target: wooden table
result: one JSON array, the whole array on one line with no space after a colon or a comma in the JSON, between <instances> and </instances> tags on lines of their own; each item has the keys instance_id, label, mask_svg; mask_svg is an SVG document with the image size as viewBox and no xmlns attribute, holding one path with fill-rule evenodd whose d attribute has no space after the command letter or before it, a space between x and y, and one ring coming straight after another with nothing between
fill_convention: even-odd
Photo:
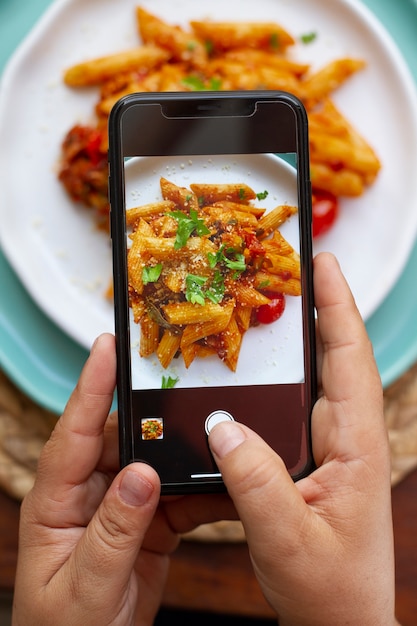
<instances>
[{"instance_id":1,"label":"wooden table","mask_svg":"<svg viewBox=\"0 0 417 626\"><path fill-rule=\"evenodd\" d=\"M272 617L271 611L264 600L252 572L246 546L241 544L204 544L183 542L172 559L172 564L164 600L164 606L172 608L187 609L262 618ZM403 626L415 626L417 618L417 470L393 489L393 509L396 555L397 618ZM12 592L16 565L19 504L0 492L0 591Z\"/></svg>"}]
</instances>

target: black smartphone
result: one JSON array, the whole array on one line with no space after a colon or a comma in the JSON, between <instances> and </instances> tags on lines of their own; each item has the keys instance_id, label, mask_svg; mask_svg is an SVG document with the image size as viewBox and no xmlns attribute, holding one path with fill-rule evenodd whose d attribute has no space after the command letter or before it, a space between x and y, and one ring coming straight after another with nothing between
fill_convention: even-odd
<instances>
[{"instance_id":1,"label":"black smartphone","mask_svg":"<svg viewBox=\"0 0 417 626\"><path fill-rule=\"evenodd\" d=\"M208 447L208 434L215 424L226 419L244 423L259 433L282 458L295 481L310 472L313 466L310 437L310 417L316 394L314 308L312 285L311 190L309 175L308 124L304 107L295 97L283 92L249 92L155 93L129 95L116 103L109 120L110 190L118 376L117 385L121 465L140 460L151 464L160 475L163 493L213 492L224 490L223 481Z\"/></svg>"}]
</instances>

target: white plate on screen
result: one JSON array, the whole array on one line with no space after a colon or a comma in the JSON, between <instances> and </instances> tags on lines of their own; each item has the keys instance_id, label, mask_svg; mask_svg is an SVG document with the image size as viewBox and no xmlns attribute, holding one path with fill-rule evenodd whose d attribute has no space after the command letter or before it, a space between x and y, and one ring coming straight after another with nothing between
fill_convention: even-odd
<instances>
[{"instance_id":1,"label":"white plate on screen","mask_svg":"<svg viewBox=\"0 0 417 626\"><path fill-rule=\"evenodd\" d=\"M139 354L140 327L131 320L132 368L132 385L134 389L161 388L162 376L178 378L177 387L222 386L283 383L296 383L304 380L301 298L287 296L285 309L281 318L274 323L251 328L244 334L236 371L232 373L217 356L195 359L187 370L181 357L174 359L166 371L160 366L156 355L142 359ZM284 161L273 155L230 156L229 155L206 157L134 158L126 164L126 207L129 208L161 200L160 178L164 177L175 184L187 188L193 183L227 184L245 181L256 193L269 192L263 201L256 201L256 205L265 208L267 212L282 204L297 206L296 170ZM295 214L278 229L295 250L299 252L298 218Z\"/></svg>"},{"instance_id":2,"label":"white plate on screen","mask_svg":"<svg viewBox=\"0 0 417 626\"><path fill-rule=\"evenodd\" d=\"M78 91L68 89L62 83L62 69L82 60L132 47L138 43L134 12L138 0L119 0L116 11L114 0L57 0L15 54L3 75L0 104L0 163L3 185L0 201L1 244L9 261L36 302L62 329L83 346L89 347L99 332L113 329L112 305L103 297L111 275L110 245L105 236L96 231L90 213L71 202L55 177L62 138L73 123L91 123L97 93L95 89ZM414 242L417 225L417 111L414 85L405 64L390 37L366 8L354 0L293 0L261 0L250 2L212 0L208 7L190 0L146 0L141 4L170 23L186 24L190 19L211 17L218 20L267 20L280 22L297 37L308 32L317 32L317 39L308 46L297 45L298 56L318 67L332 59L347 55L365 58L368 67L345 84L334 98L339 107L376 150L384 166L376 183L359 199L343 201L341 215L333 230L315 243L315 250L328 249L336 253L347 276L363 316L367 318L374 312L400 276Z\"/></svg>"}]
</instances>

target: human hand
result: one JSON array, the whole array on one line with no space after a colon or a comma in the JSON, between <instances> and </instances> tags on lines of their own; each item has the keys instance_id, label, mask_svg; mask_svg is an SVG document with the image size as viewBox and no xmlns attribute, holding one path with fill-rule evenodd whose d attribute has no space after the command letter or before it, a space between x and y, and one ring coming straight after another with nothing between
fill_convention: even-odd
<instances>
[{"instance_id":1,"label":"human hand","mask_svg":"<svg viewBox=\"0 0 417 626\"><path fill-rule=\"evenodd\" d=\"M104 335L97 340L73 394L41 456L35 485L22 503L19 543L19 552L14 601L13 626L47 626L85 624L150 626L160 605L169 563L169 555L177 546L180 533L190 530L204 521L208 522L228 514L230 507L227 496L218 496L214 505L210 497L198 496L171 499L159 503L160 483L156 472L147 464L133 463L118 473L117 419L114 414L107 420L115 386L116 366L114 339L111 335Z\"/></svg>"},{"instance_id":2,"label":"human hand","mask_svg":"<svg viewBox=\"0 0 417 626\"><path fill-rule=\"evenodd\" d=\"M231 422L218 424L209 435L210 446L244 526L255 572L265 596L279 616L280 625L336 626L341 625L382 626L394 624L394 570L390 488L390 465L389 450L383 417L382 389L371 345L349 289L334 258L326 253L316 256L314 271L315 300L318 313L318 369L322 392L313 410L312 421L313 452L317 468L311 475L294 484L280 458L254 433L245 426Z\"/></svg>"}]
</instances>

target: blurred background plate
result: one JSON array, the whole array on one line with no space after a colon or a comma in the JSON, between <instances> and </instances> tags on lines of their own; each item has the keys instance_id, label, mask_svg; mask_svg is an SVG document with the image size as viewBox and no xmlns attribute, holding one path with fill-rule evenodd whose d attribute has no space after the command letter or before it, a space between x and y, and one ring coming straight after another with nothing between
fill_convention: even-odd
<instances>
[{"instance_id":1,"label":"blurred background plate","mask_svg":"<svg viewBox=\"0 0 417 626\"><path fill-rule=\"evenodd\" d=\"M0 357L3 368L24 390L42 405L57 412L61 411L76 380L87 352L56 327L34 303L23 288L5 258L0 257L0 277L3 295L0 307ZM386 386L407 369L417 357L417 338L415 328L417 305L417 295L414 286L417 263L417 252L414 248L402 276L386 299L368 321L367 325L374 347L383 382ZM384 0L368 0L367 4L387 26L407 59L413 73L417 74L416 61L413 48L417 29L417 7L415 2L392 3ZM7 0L0 5L0 32L1 38L0 61L2 65L36 19L48 5L47 1Z\"/></svg>"}]
</instances>

